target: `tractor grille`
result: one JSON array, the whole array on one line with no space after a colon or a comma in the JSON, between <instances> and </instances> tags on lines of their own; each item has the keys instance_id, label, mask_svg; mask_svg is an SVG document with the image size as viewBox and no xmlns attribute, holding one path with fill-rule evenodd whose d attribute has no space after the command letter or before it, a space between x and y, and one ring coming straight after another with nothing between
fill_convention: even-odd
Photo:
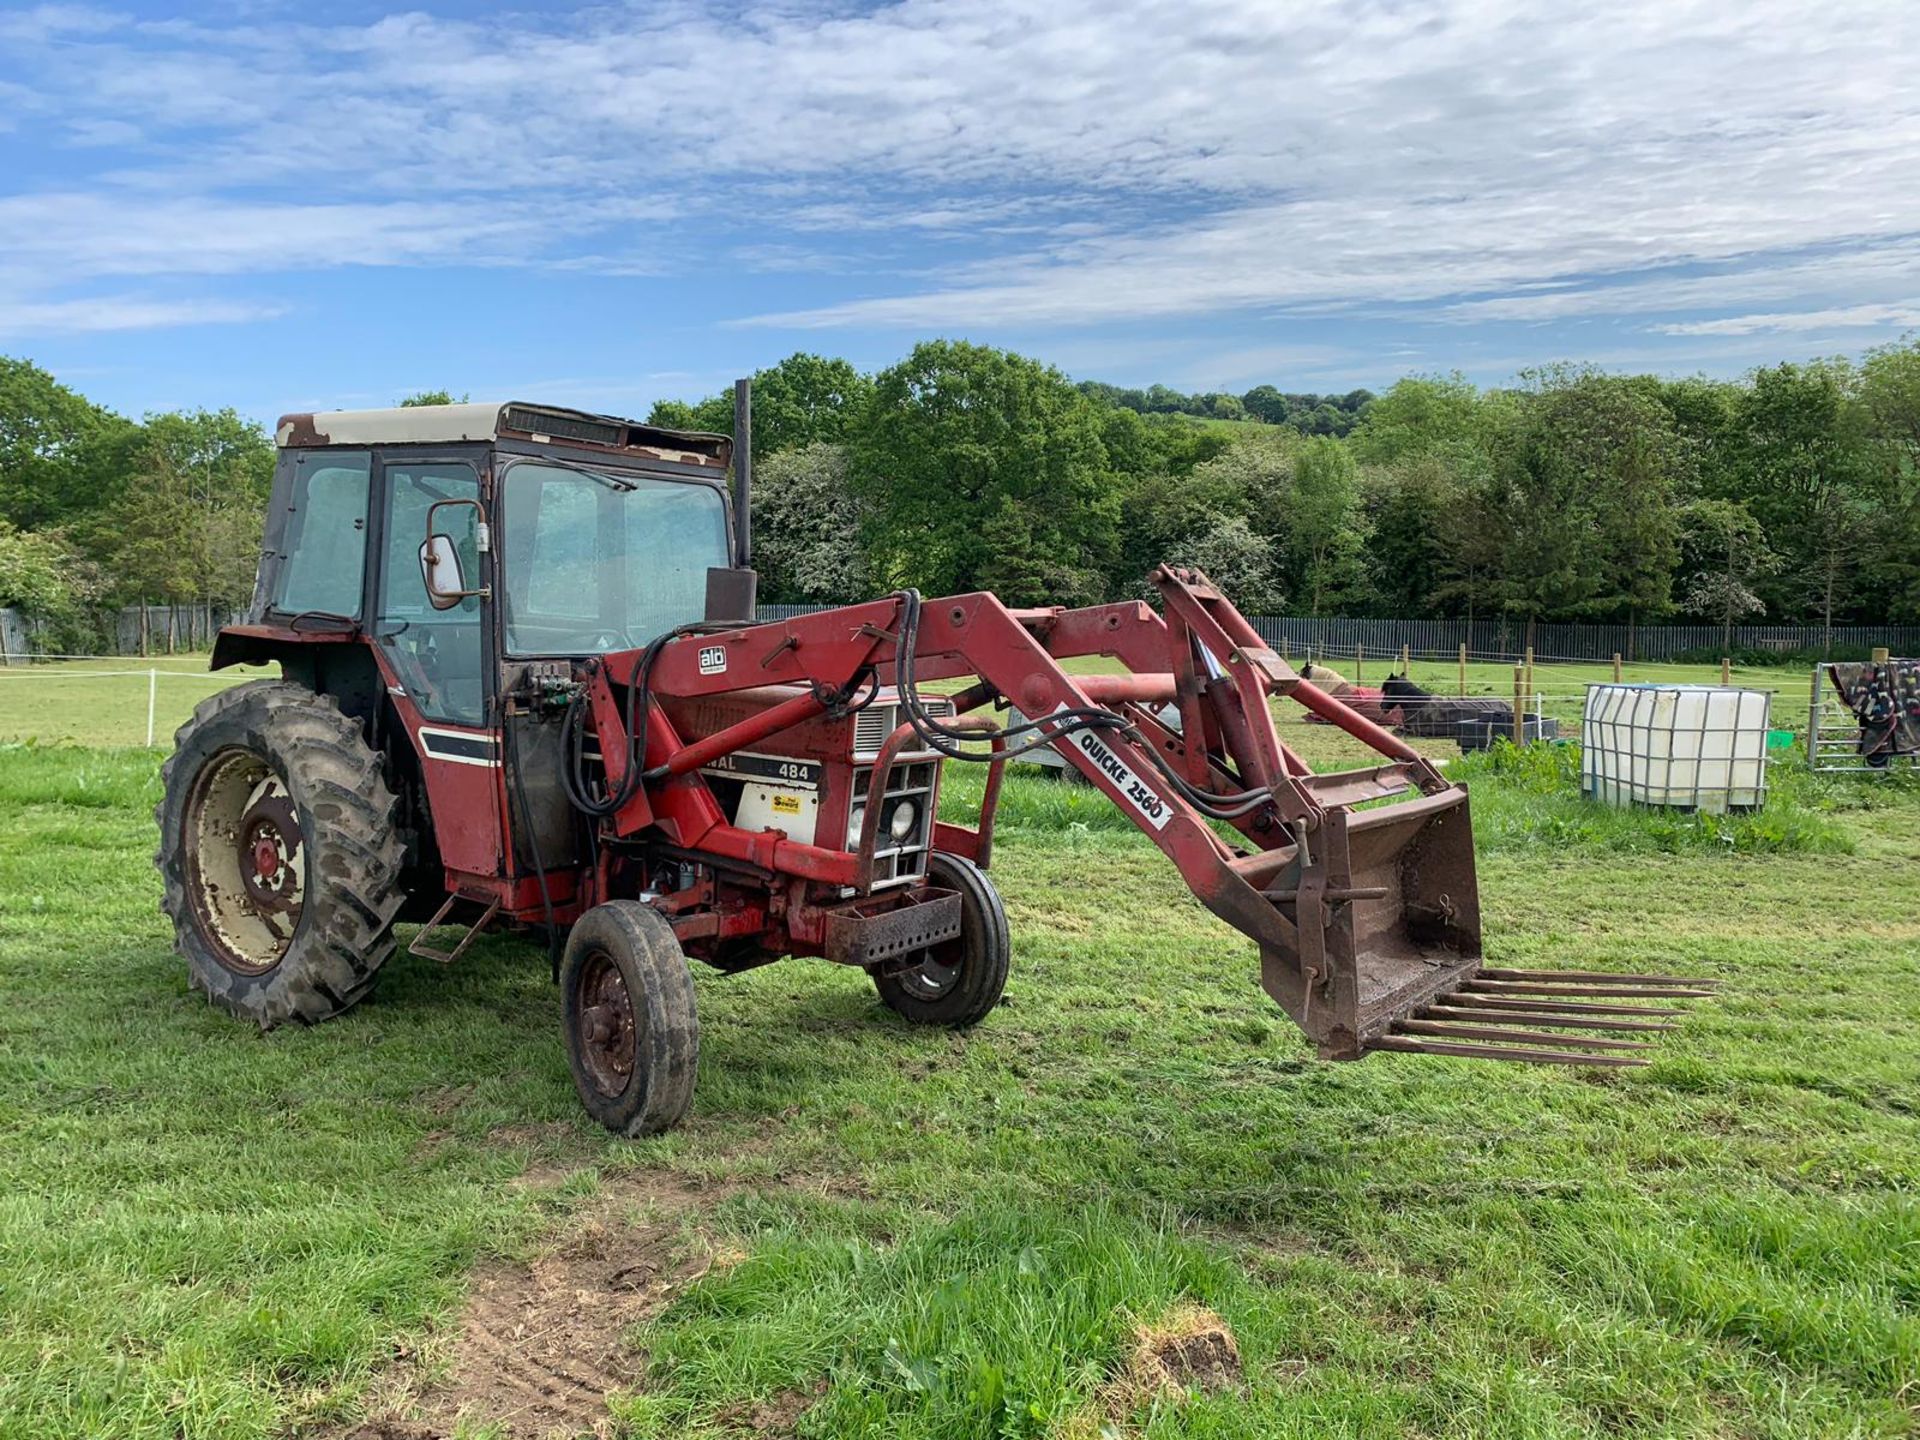
<instances>
[{"instance_id":1,"label":"tractor grille","mask_svg":"<svg viewBox=\"0 0 1920 1440\"><path fill-rule=\"evenodd\" d=\"M888 773L886 791L877 800L881 810L875 841L873 886L876 890L917 880L926 872L933 823L938 761L897 762ZM866 806L876 801L870 792L875 768L861 765L852 776L852 817L860 817ZM849 818L849 849L857 845L860 829L860 818ZM901 827L904 833L894 834L894 822L905 807L911 807L911 821Z\"/></svg>"},{"instance_id":2,"label":"tractor grille","mask_svg":"<svg viewBox=\"0 0 1920 1440\"><path fill-rule=\"evenodd\" d=\"M855 760L875 758L887 739L907 718L905 708L896 700L880 699L855 714L853 753ZM923 697L923 706L930 715L943 718L952 716L953 708L951 700L945 697Z\"/></svg>"}]
</instances>

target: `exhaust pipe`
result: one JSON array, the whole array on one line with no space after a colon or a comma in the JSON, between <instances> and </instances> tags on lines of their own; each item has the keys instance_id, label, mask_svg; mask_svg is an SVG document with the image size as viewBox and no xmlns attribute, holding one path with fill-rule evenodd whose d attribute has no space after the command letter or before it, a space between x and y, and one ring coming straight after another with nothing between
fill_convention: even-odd
<instances>
[{"instance_id":1,"label":"exhaust pipe","mask_svg":"<svg viewBox=\"0 0 1920 1440\"><path fill-rule=\"evenodd\" d=\"M751 411L751 378L736 379L734 390L734 433L733 437L734 503L736 534L736 568L751 569L751 490L752 468Z\"/></svg>"},{"instance_id":2,"label":"exhaust pipe","mask_svg":"<svg viewBox=\"0 0 1920 1440\"><path fill-rule=\"evenodd\" d=\"M751 378L736 379L734 391L733 482L733 560L730 568L711 567L707 572L705 619L711 625L751 625L756 620L757 577L751 566L751 483L752 461L751 426Z\"/></svg>"}]
</instances>

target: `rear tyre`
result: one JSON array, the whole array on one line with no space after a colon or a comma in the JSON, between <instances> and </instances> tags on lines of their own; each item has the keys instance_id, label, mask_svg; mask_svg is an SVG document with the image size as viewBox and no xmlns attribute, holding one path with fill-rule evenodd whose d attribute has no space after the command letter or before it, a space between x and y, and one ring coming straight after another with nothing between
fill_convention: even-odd
<instances>
[{"instance_id":1,"label":"rear tyre","mask_svg":"<svg viewBox=\"0 0 1920 1440\"><path fill-rule=\"evenodd\" d=\"M928 883L960 894L962 905L962 929L958 937L923 951L905 967L870 972L882 1001L911 1023L963 1028L979 1022L1001 1001L1010 967L1010 934L1003 904L989 877L972 862L957 856L935 853L928 864Z\"/></svg>"},{"instance_id":2,"label":"rear tyre","mask_svg":"<svg viewBox=\"0 0 1920 1440\"><path fill-rule=\"evenodd\" d=\"M232 687L203 701L175 737L175 751L162 768L164 798L155 811L161 839L156 858L164 883L163 911L174 921L177 951L188 961L189 984L204 991L212 1002L266 1029L290 1021L311 1025L340 1013L365 996L394 947L393 923L404 897L399 884L404 850L393 823L395 800L385 783L379 759L331 699L291 683L264 681Z\"/></svg>"},{"instance_id":3,"label":"rear tyre","mask_svg":"<svg viewBox=\"0 0 1920 1440\"><path fill-rule=\"evenodd\" d=\"M695 992L686 958L667 920L642 902L616 899L590 909L571 929L561 969L563 1031L576 1085L587 1112L612 1132L635 1138L665 1131L683 1119L692 1104L697 1067L698 1022Z\"/></svg>"}]
</instances>

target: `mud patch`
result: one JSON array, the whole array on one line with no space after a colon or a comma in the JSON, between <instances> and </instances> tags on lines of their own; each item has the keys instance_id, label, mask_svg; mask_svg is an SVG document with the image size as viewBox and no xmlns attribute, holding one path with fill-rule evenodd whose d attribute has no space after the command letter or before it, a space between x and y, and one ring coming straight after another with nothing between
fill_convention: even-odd
<instances>
[{"instance_id":1,"label":"mud patch","mask_svg":"<svg viewBox=\"0 0 1920 1440\"><path fill-rule=\"evenodd\" d=\"M1122 1381L1137 1394L1150 1395L1172 1387L1205 1395L1237 1390L1245 1378L1236 1342L1221 1317L1199 1306L1185 1305L1177 1307L1158 1326L1140 1327L1135 1350Z\"/></svg>"},{"instance_id":2,"label":"mud patch","mask_svg":"<svg viewBox=\"0 0 1920 1440\"><path fill-rule=\"evenodd\" d=\"M1130 1419L1158 1399L1240 1392L1244 1382L1244 1371L1236 1341L1223 1320L1214 1311L1183 1302L1154 1324L1137 1326L1134 1347L1123 1365L1086 1406L1070 1415L1055 1431L1058 1440L1106 1440L1129 1433Z\"/></svg>"},{"instance_id":3,"label":"mud patch","mask_svg":"<svg viewBox=\"0 0 1920 1440\"><path fill-rule=\"evenodd\" d=\"M476 1272L447 1377L413 1403L347 1432L347 1440L445 1440L463 1421L472 1427L492 1426L511 1440L612 1436L616 1428L604 1398L638 1379L640 1359L622 1340L627 1329L661 1311L682 1289L714 1267L715 1257L705 1241L685 1233L680 1221L729 1193L721 1188L694 1190L651 1176L620 1176L606 1181L601 1193L556 1246L525 1264L495 1264Z\"/></svg>"},{"instance_id":4,"label":"mud patch","mask_svg":"<svg viewBox=\"0 0 1920 1440\"><path fill-rule=\"evenodd\" d=\"M771 1437L789 1437L794 1435L800 1418L828 1389L828 1381L823 1377L808 1391L786 1390L754 1405L729 1407L716 1415L716 1422L723 1431Z\"/></svg>"}]
</instances>

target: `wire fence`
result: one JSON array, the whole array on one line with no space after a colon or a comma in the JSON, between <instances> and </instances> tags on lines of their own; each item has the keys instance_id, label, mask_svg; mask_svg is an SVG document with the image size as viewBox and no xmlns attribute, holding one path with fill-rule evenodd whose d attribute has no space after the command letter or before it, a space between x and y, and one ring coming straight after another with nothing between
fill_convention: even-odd
<instances>
[{"instance_id":1,"label":"wire fence","mask_svg":"<svg viewBox=\"0 0 1920 1440\"><path fill-rule=\"evenodd\" d=\"M34 656L34 663L0 669L0 743L66 743L106 746L165 746L199 701L225 686L277 674L275 667L239 667L210 673L205 655L184 655L136 661L110 656ZM1511 703L1518 694L1522 712L1557 719L1561 736L1577 735L1588 686L1617 679L1629 683L1728 684L1771 693L1776 726L1802 731L1808 723L1810 694L1808 670L1653 662L1619 665L1536 656L1531 667L1504 654L1431 649L1408 646L1402 652L1314 653L1313 663L1327 665L1353 683L1376 688L1388 673L1407 673L1416 683L1438 695L1498 698ZM1309 662L1306 654L1290 651L1296 669ZM1829 716L1822 724L1837 731L1842 717ZM1069 662L1069 668L1098 667L1102 662Z\"/></svg>"},{"instance_id":2,"label":"wire fence","mask_svg":"<svg viewBox=\"0 0 1920 1440\"><path fill-rule=\"evenodd\" d=\"M264 668L237 668L216 673L206 669L206 656L178 656L133 667L118 657L79 656L37 657L34 665L0 670L0 743L75 744L109 747L165 747L202 698L234 684L271 676L275 672Z\"/></svg>"},{"instance_id":3,"label":"wire fence","mask_svg":"<svg viewBox=\"0 0 1920 1440\"><path fill-rule=\"evenodd\" d=\"M1670 663L1681 655L1715 657L1724 654L1768 654L1782 657L1864 655L1876 647L1904 654L1920 653L1920 626L1852 626L1746 625L1733 627L1730 634L1719 625L1529 624L1523 619L1440 619L1248 616L1250 622L1272 648L1302 655L1352 656L1357 649L1369 655L1392 655L1406 647L1418 654L1456 655L1464 644L1471 658L1512 662L1531 650L1536 661L1553 659L1583 662L1606 662L1618 653L1627 664ZM762 604L757 611L764 621L815 613L827 606Z\"/></svg>"}]
</instances>

